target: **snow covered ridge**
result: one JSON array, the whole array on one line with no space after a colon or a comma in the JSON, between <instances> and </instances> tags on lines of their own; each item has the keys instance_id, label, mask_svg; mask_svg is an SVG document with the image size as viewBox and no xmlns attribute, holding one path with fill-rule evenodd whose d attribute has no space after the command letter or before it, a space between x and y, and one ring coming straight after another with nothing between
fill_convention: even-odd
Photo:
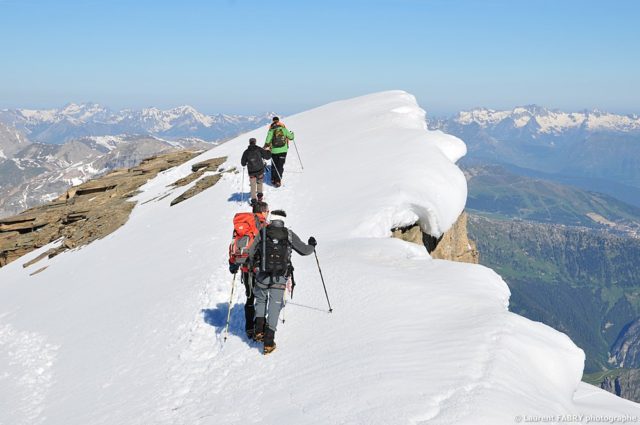
<instances>
[{"instance_id":1,"label":"snow covered ridge","mask_svg":"<svg viewBox=\"0 0 640 425\"><path fill-rule=\"evenodd\" d=\"M412 96L399 90L336 102L283 119L293 132L305 167L299 163L294 150L289 152L282 188L266 187L265 195L272 209L286 209L288 225L303 238L314 235L334 313L329 313L314 257L294 257L297 284L294 298L285 308L287 324L280 324L275 338L279 348L267 357L244 337L243 308L244 292L236 290L231 313L230 339L221 345L231 283L226 261L232 216L248 208L238 202L248 183L240 174L226 173L214 187L171 208L169 202L181 190L167 185L189 174L193 163L216 157L228 157L226 166L237 166L250 137L265 139L266 126L226 142L180 166L163 172L143 186L129 221L116 232L88 246L36 263L49 268L37 275L19 259L0 270L0 423L21 424L305 424L512 424L523 418L575 415L640 416L639 406L581 382L584 354L562 333L508 312L509 289L496 273L482 266L431 259L423 247L388 237L392 228L417 221L433 235L447 230L465 207L466 181L455 163L466 151L460 139L425 128L424 112ZM41 346L43 356L31 354ZM26 262L40 253L25 255Z\"/></svg>"},{"instance_id":2,"label":"snow covered ridge","mask_svg":"<svg viewBox=\"0 0 640 425\"><path fill-rule=\"evenodd\" d=\"M636 115L618 115L596 110L568 113L555 110L550 110L534 105L530 105L509 110L500 111L484 108L478 108L468 111L461 111L452 120L462 125L467 125L475 123L483 127L494 126L510 120L515 128L533 125L541 133L559 132L571 129L582 128L591 131L596 131L600 130L625 132L640 131L640 117Z\"/></svg>"}]
</instances>

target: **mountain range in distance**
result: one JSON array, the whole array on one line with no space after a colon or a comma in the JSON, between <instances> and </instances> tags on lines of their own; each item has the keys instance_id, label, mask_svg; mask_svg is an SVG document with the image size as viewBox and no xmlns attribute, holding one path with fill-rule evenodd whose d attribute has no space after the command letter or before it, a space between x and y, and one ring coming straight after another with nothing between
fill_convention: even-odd
<instances>
[{"instance_id":1,"label":"mountain range in distance","mask_svg":"<svg viewBox=\"0 0 640 425\"><path fill-rule=\"evenodd\" d=\"M116 111L95 103L70 104L58 109L0 109L0 187L3 203L0 207L0 216L33 206L56 196L67 187L109 170L109 166L131 164L143 157L174 147L208 148L207 142L218 142L269 123L273 113L257 115L204 114L189 105L163 110L154 107L137 110L128 109ZM546 179L592 191L598 191L636 206L640 206L640 118L636 115L618 115L599 111L561 112L532 105L503 111L480 108L461 112L449 118L429 120L429 127L458 136L467 144L468 154L461 162L466 165L478 160L496 163L517 174ZM117 161L109 160L108 156L117 157Z\"/></svg>"},{"instance_id":2,"label":"mountain range in distance","mask_svg":"<svg viewBox=\"0 0 640 425\"><path fill-rule=\"evenodd\" d=\"M134 166L143 159L168 150L185 149L206 150L234 136L270 123L273 113L258 115L205 115L187 105L167 110L148 108L140 110L125 110L116 112L95 103L83 104L69 104L59 109L38 110L24 109L0 110L0 217L10 215L54 199L72 185L76 185L114 169Z\"/></svg>"},{"instance_id":3,"label":"mountain range in distance","mask_svg":"<svg viewBox=\"0 0 640 425\"><path fill-rule=\"evenodd\" d=\"M217 141L237 135L239 131L247 131L268 123L273 113L268 113L257 115L237 115L225 114L207 115L190 106L181 106L166 110L151 107L138 110L128 109L116 111L95 103L86 103L80 104L70 103L62 108L41 110L31 109L0 109L0 122L19 131L31 141L49 144L61 144L67 141L81 137L130 134L154 136L167 139L176 138L193 137L208 141Z\"/></svg>"},{"instance_id":4,"label":"mountain range in distance","mask_svg":"<svg viewBox=\"0 0 640 425\"><path fill-rule=\"evenodd\" d=\"M640 118L636 115L618 115L595 110L569 113L551 110L535 105L501 111L482 108L461 112L448 118L430 120L429 128L439 129L459 137L467 143L468 153L462 162L469 164L476 160L500 164L519 174L525 174L604 193L636 206L640 206Z\"/></svg>"}]
</instances>

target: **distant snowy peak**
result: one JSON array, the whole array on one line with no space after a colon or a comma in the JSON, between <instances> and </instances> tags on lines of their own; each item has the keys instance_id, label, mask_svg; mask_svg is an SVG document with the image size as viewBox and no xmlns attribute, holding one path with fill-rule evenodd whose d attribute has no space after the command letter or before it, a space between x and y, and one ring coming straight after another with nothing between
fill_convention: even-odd
<instances>
[{"instance_id":1,"label":"distant snowy peak","mask_svg":"<svg viewBox=\"0 0 640 425\"><path fill-rule=\"evenodd\" d=\"M143 109L137 114L133 111L132 116L138 115L147 123L155 123L155 127L160 131L166 130L179 123L185 122L189 122L195 125L200 125L206 127L210 127L213 122L211 117L201 113L191 106L182 106L166 110L161 110L157 108L147 108Z\"/></svg>"},{"instance_id":2,"label":"distant snowy peak","mask_svg":"<svg viewBox=\"0 0 640 425\"><path fill-rule=\"evenodd\" d=\"M142 134L174 139L178 138L193 137L209 141L223 140L241 133L269 123L272 114L248 115L227 115L223 114L209 115L200 112L191 106L185 105L165 110L153 107L146 108L139 110L127 109L119 111L113 111L97 103L70 103L61 108L41 110L27 109L0 110L0 122L24 132L33 141L45 143L60 144L72 139L88 136L112 136L122 134Z\"/></svg>"},{"instance_id":3,"label":"distant snowy peak","mask_svg":"<svg viewBox=\"0 0 640 425\"><path fill-rule=\"evenodd\" d=\"M88 122L92 120L106 120L112 115L109 109L95 103L78 104L74 103L70 103L59 109L51 109L39 110L27 109L7 110L2 112L14 112L15 116L19 118L23 118L27 123L32 125L45 124L54 124L66 120L76 124Z\"/></svg>"},{"instance_id":4,"label":"distant snowy peak","mask_svg":"<svg viewBox=\"0 0 640 425\"><path fill-rule=\"evenodd\" d=\"M209 116L197 111L193 106L185 105L166 110L162 110L154 107L137 110L127 109L115 112L97 103L85 103L81 104L69 103L62 108L56 109L35 110L31 109L4 110L0 112L7 113L12 112L16 115L33 124L42 123L55 123L65 120L86 123L93 121L101 121L107 123L117 123L127 119L141 119L151 122L161 122L167 125L177 121L192 121L209 128L220 117L227 117L223 115Z\"/></svg>"},{"instance_id":5,"label":"distant snowy peak","mask_svg":"<svg viewBox=\"0 0 640 425\"><path fill-rule=\"evenodd\" d=\"M531 124L539 133L549 133L560 132L581 127L589 131L597 131L601 130L626 132L633 131L640 131L640 118L636 115L619 115L595 110L569 113L555 110L551 110L535 105L529 105L507 110L496 110L485 108L476 108L472 110L459 112L452 120L456 123L462 125L478 124L482 127L492 127L511 122L514 128L521 128Z\"/></svg>"}]
</instances>

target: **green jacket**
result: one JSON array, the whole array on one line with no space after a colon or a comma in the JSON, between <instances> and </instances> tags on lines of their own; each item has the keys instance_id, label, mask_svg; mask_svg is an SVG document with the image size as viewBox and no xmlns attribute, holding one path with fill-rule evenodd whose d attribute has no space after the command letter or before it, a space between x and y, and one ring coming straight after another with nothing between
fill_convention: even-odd
<instances>
[{"instance_id":1,"label":"green jacket","mask_svg":"<svg viewBox=\"0 0 640 425\"><path fill-rule=\"evenodd\" d=\"M283 130L286 138L288 139L286 144L282 147L275 147L271 149L271 153L274 154L284 153L288 152L289 145L288 140L294 140L294 133L290 131L283 125L280 126ZM269 129L268 133L266 138L264 147L266 148L271 147L271 143L275 127Z\"/></svg>"}]
</instances>

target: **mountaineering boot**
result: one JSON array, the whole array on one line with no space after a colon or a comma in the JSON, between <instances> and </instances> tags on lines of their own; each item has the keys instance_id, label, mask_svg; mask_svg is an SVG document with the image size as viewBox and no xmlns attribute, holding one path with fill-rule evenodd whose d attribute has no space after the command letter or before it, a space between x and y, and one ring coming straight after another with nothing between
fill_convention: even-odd
<instances>
[{"instance_id":1,"label":"mountaineering boot","mask_svg":"<svg viewBox=\"0 0 640 425\"><path fill-rule=\"evenodd\" d=\"M264 341L263 340L265 333L265 318L263 317L257 317L255 321L254 335L253 339L258 342Z\"/></svg>"},{"instance_id":2,"label":"mountaineering boot","mask_svg":"<svg viewBox=\"0 0 640 425\"><path fill-rule=\"evenodd\" d=\"M250 201L250 205L253 207L257 204L258 200L252 198Z\"/></svg>"},{"instance_id":3,"label":"mountaineering boot","mask_svg":"<svg viewBox=\"0 0 640 425\"><path fill-rule=\"evenodd\" d=\"M258 194L257 192L257 199L258 201L262 201L263 199L263 193L259 192Z\"/></svg>"},{"instance_id":4,"label":"mountaineering boot","mask_svg":"<svg viewBox=\"0 0 640 425\"><path fill-rule=\"evenodd\" d=\"M264 345L263 354L268 354L272 352L276 349L276 345L274 341L275 333L276 332L268 327L267 327L264 333Z\"/></svg>"}]
</instances>

